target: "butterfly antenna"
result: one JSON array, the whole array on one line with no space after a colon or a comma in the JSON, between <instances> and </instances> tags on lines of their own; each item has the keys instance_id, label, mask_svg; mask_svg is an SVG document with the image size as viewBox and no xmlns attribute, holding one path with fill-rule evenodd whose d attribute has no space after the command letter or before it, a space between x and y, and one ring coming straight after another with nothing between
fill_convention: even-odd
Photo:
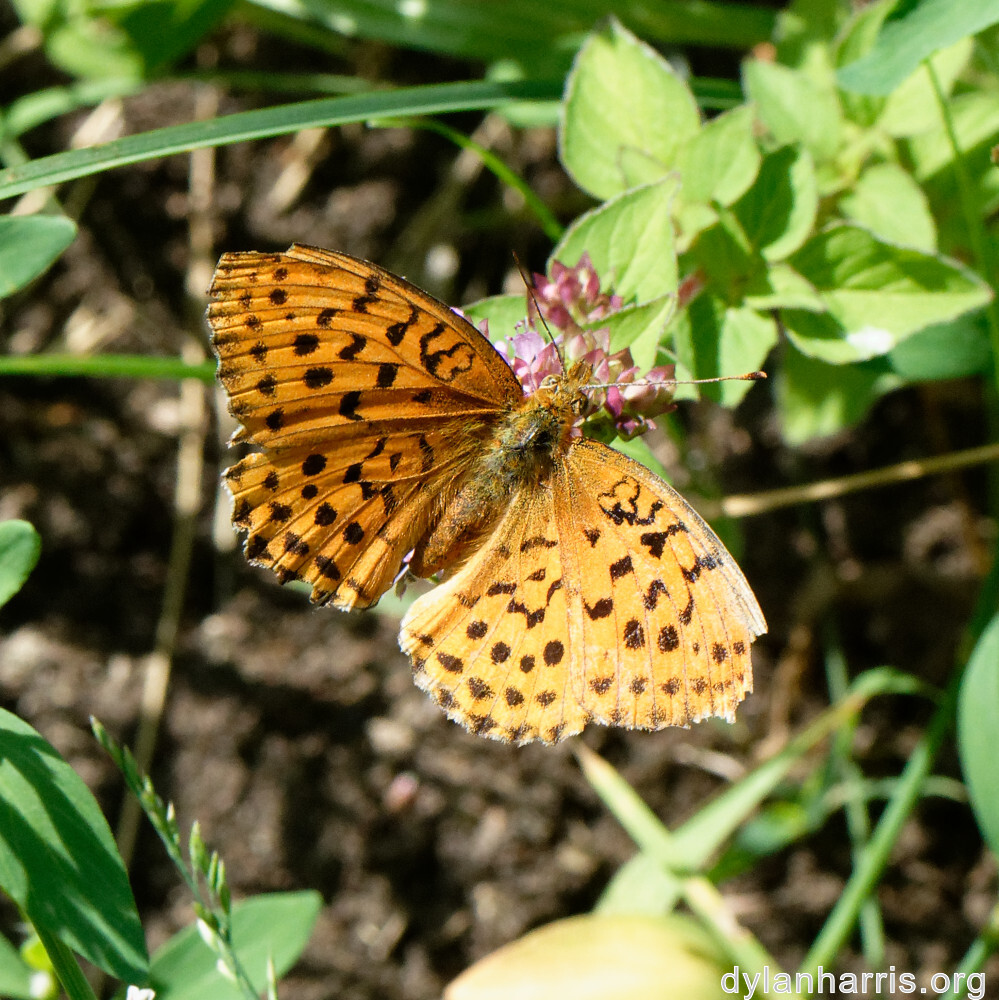
<instances>
[{"instance_id":1,"label":"butterfly antenna","mask_svg":"<svg viewBox=\"0 0 999 1000\"><path fill-rule=\"evenodd\" d=\"M732 380L742 380L751 381L766 380L768 375L763 371L756 371L737 375L732 375L700 379L681 380L669 379L650 381L639 379L636 384L657 385L708 384ZM592 384L587 388L611 388L618 383L607 383L603 384Z\"/></svg>"},{"instance_id":2,"label":"butterfly antenna","mask_svg":"<svg viewBox=\"0 0 999 1000\"><path fill-rule=\"evenodd\" d=\"M563 372L567 371L565 359L553 334L545 319L534 291L533 281L529 278L516 253L513 251L513 256L528 293L535 306L539 318L555 350L560 362Z\"/></svg>"}]
</instances>

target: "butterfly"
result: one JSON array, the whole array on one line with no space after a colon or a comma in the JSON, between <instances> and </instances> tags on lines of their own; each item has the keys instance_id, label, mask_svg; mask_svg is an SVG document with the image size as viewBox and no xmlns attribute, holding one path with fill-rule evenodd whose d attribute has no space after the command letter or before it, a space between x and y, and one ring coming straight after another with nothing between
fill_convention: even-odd
<instances>
[{"instance_id":1,"label":"butterfly","mask_svg":"<svg viewBox=\"0 0 999 1000\"><path fill-rule=\"evenodd\" d=\"M411 659L415 680L452 719L479 734L506 741L554 743L594 723L649 730L686 725L709 716L729 718L752 685L750 646L767 625L743 573L712 530L674 489L624 454L574 431L585 405L593 370L585 360L546 378L530 396L496 348L468 320L400 277L346 254L295 244L285 253L226 253L215 271L208 314L221 383L241 428L232 438L259 448L223 473L233 499L232 524L246 533L245 557L274 571L281 582L303 580L312 586L311 601L344 609L367 608L391 587L405 564L418 577L439 577L439 584L414 602L401 623L400 645Z\"/></svg>"}]
</instances>

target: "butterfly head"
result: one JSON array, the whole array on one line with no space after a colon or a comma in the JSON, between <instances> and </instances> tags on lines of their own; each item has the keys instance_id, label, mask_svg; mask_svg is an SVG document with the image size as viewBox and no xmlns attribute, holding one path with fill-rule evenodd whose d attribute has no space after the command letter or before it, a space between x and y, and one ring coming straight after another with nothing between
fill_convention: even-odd
<instances>
[{"instance_id":1,"label":"butterfly head","mask_svg":"<svg viewBox=\"0 0 999 1000\"><path fill-rule=\"evenodd\" d=\"M546 375L533 396L536 405L559 413L562 423L566 426L572 426L574 432L578 434L578 428L574 425L579 424L593 411L591 399L585 390L593 378L593 369L591 364L584 360L578 360L565 372Z\"/></svg>"}]
</instances>

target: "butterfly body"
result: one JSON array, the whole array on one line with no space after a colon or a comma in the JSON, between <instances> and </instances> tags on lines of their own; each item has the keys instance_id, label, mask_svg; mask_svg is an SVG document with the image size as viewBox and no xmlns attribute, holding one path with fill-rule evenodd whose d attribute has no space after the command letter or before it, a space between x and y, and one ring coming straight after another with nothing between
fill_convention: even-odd
<instances>
[{"instance_id":1,"label":"butterfly body","mask_svg":"<svg viewBox=\"0 0 999 1000\"><path fill-rule=\"evenodd\" d=\"M675 491L640 465L604 445L577 435L592 371L584 361L547 380L530 396L491 344L464 319L413 286L365 261L299 245L284 254L226 254L216 273L209 312L222 382L244 430L237 436L262 448L227 470L235 525L247 532L246 556L286 579L303 579L313 585L312 600L347 609L372 605L392 584L407 556L416 576L440 575L444 582L415 602L401 623L400 645L412 658L415 678L448 715L476 732L510 742L557 741L594 722L653 730L718 715L728 718L753 684L748 647L765 629L764 618L740 570L712 531Z\"/></svg>"}]
</instances>

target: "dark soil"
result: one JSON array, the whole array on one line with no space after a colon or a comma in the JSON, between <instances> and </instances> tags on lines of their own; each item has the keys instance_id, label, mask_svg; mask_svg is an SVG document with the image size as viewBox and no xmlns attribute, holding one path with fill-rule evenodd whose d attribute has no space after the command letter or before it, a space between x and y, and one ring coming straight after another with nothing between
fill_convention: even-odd
<instances>
[{"instance_id":1,"label":"dark soil","mask_svg":"<svg viewBox=\"0 0 999 1000\"><path fill-rule=\"evenodd\" d=\"M214 415L205 420L201 507L166 709L152 772L159 793L175 802L182 828L199 819L206 840L224 855L235 895L299 888L319 889L325 903L305 957L280 987L283 1000L434 997L465 966L535 925L589 909L634 846L586 785L568 746L515 748L474 737L452 723L413 685L392 613L342 614L311 608L304 596L245 566L226 524L227 499L216 491L230 425ZM93 351L177 355L186 342L207 343L201 300L188 299L184 282L205 260L191 249L191 214L210 223L210 251L283 248L295 239L375 259L456 304L499 291L515 249L526 265L541 268L548 248L533 222L490 178L427 133L357 129L328 133L311 154L291 137L218 150L207 214L189 197L187 157L124 169L67 187L59 196L80 213L81 237L41 281L2 306L3 344L8 352ZM135 736L147 654L154 648L174 527L178 431L186 418L175 383L121 380L0 379L0 517L30 519L44 538L41 564L0 618L0 703L34 724L88 780L113 823L121 806L122 782L89 736L92 713L125 743ZM976 593L984 543L984 474L972 471L755 517L729 535L768 619L771 632L754 647L756 689L732 726L713 722L655 734L591 730L582 739L614 763L664 821L675 826L822 710L828 699L822 659L829 642L842 642L851 675L887 663L944 684ZM685 469L707 466L724 493L770 489L981 442L977 383L897 392L848 435L793 453L781 445L766 386L757 386L737 414L685 403L677 417L689 434L685 460L661 447L678 487L705 487ZM906 826L879 896L888 936L887 964L923 975L952 968L973 939L996 894L996 878L965 802L927 799ZM722 884L736 914L788 968L802 957L851 871L849 839L839 812L794 844ZM855 741L858 763L873 777L898 774L930 715L926 701L881 699L866 710ZM518 133L492 121L483 137L569 221L585 204L558 168L551 131ZM151 949L191 920L190 902L147 827L131 868ZM121 127L127 133L195 118L199 93L191 86L172 83L125 102ZM29 135L32 156L65 148L84 114ZM382 68L386 76L440 79L464 69L425 60ZM254 37L236 32L223 41L222 59L253 58ZM936 771L959 779L957 758L949 743ZM219 115L251 105L223 95ZM453 272L428 269L428 259L458 262ZM304 181L280 201L299 167ZM852 951L842 967L861 967Z\"/></svg>"}]
</instances>

